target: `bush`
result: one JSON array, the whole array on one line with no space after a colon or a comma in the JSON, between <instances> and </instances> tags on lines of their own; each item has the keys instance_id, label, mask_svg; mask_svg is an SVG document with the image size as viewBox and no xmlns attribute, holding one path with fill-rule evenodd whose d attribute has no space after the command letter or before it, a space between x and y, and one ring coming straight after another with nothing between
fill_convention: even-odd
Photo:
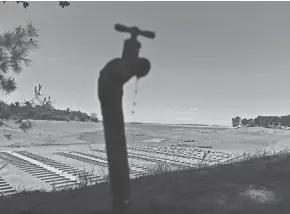
<instances>
[{"instance_id":1,"label":"bush","mask_svg":"<svg viewBox=\"0 0 290 214\"><path fill-rule=\"evenodd\" d=\"M60 121L64 121L69 122L69 119L66 118L62 116L58 115L52 115L52 119L50 120Z\"/></svg>"},{"instance_id":2,"label":"bush","mask_svg":"<svg viewBox=\"0 0 290 214\"><path fill-rule=\"evenodd\" d=\"M91 122L99 123L97 122L99 122L98 118L91 118Z\"/></svg>"}]
</instances>

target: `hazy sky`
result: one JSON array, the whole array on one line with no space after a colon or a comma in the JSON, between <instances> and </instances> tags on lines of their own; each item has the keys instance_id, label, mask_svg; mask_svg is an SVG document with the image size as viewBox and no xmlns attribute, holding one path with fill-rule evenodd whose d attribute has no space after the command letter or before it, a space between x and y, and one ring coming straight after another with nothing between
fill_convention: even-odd
<instances>
[{"instance_id":1,"label":"hazy sky","mask_svg":"<svg viewBox=\"0 0 290 214\"><path fill-rule=\"evenodd\" d=\"M40 36L40 48L32 54L33 65L25 69L16 79L19 89L10 96L5 98L6 101L15 101L24 97L29 98L33 96L33 87L40 82L44 88L44 92L51 95L57 108L79 110L87 112L97 112L100 116L100 109L97 94L97 80L100 70L109 59L120 56L124 39L128 35L118 33L113 30L114 23L123 23L127 25L136 25L144 29L154 30L158 36L153 40L139 38L142 43L141 55L150 58L152 65L151 73L140 82L135 116L131 114L135 83L134 78L125 88L124 105L125 121L134 121L170 123L183 123L230 124L231 118L238 115L242 117L254 117L258 115L284 115L290 113L290 2L96 2L72 2L71 6L63 9L55 2L32 2L28 10L14 3L0 4L0 32L31 22L38 28Z\"/></svg>"}]
</instances>

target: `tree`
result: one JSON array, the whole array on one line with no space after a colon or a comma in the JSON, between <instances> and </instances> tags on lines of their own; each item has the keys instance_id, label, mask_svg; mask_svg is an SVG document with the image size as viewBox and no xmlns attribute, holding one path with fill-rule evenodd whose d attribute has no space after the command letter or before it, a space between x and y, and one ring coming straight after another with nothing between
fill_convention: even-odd
<instances>
[{"instance_id":1,"label":"tree","mask_svg":"<svg viewBox=\"0 0 290 214\"><path fill-rule=\"evenodd\" d=\"M252 127L257 126L261 127L270 128L275 127L280 125L283 126L290 126L290 115L285 115L287 116L280 116L282 117L276 116L257 116L256 118L252 119L253 118L248 119L244 118L245 119L241 120L241 124L244 126L246 125ZM232 118L232 122L233 126L237 126L239 118L235 117L237 118Z\"/></svg>"},{"instance_id":2,"label":"tree","mask_svg":"<svg viewBox=\"0 0 290 214\"><path fill-rule=\"evenodd\" d=\"M70 108L67 108L65 114L68 115L70 114Z\"/></svg>"},{"instance_id":3,"label":"tree","mask_svg":"<svg viewBox=\"0 0 290 214\"><path fill-rule=\"evenodd\" d=\"M258 126L262 126L262 122L263 118L262 116L259 116L255 118L254 121L255 125Z\"/></svg>"},{"instance_id":4,"label":"tree","mask_svg":"<svg viewBox=\"0 0 290 214\"><path fill-rule=\"evenodd\" d=\"M12 72L18 74L22 72L24 64L26 66L30 65L31 61L28 56L30 52L38 47L38 40L37 42L38 35L35 28L30 23L25 27L19 26L12 31L8 31L3 33L0 37L0 91L5 95L9 94L16 90L16 83L14 79L15 78L7 77L8 72ZM0 107L3 111L0 117L0 127L9 127L6 122L11 119L11 115L10 108L5 107L4 102L2 102ZM31 127L29 122L21 120L18 121L19 126L23 131L27 131ZM11 137L7 135L8 140ZM19 107L19 103L15 105Z\"/></svg>"},{"instance_id":5,"label":"tree","mask_svg":"<svg viewBox=\"0 0 290 214\"><path fill-rule=\"evenodd\" d=\"M241 119L238 115L237 117L233 118L232 119L232 126L234 127L238 127L240 125Z\"/></svg>"},{"instance_id":6,"label":"tree","mask_svg":"<svg viewBox=\"0 0 290 214\"><path fill-rule=\"evenodd\" d=\"M28 58L30 52L38 48L38 39L37 41L38 36L37 32L35 28L32 24L29 24L25 27L19 26L12 31L8 31L1 35L0 36L0 90L5 94L9 94L14 91L17 87L14 78L8 77L6 75L10 72L17 74L21 73L24 65L29 66L32 60Z\"/></svg>"},{"instance_id":7,"label":"tree","mask_svg":"<svg viewBox=\"0 0 290 214\"><path fill-rule=\"evenodd\" d=\"M3 33L0 37L0 90L3 94L7 95L11 93L17 89L15 79L7 76L8 73L11 72L18 74L22 72L23 68L23 65L28 66L30 65L31 61L29 57L31 51L38 48L38 35L36 29L32 24L29 24L25 27L19 26L12 31L8 31ZM11 117L12 115L11 110L15 108L20 109L19 101L13 105L7 107L4 102L0 102L0 127L9 128L14 128L7 125L7 122L12 119ZM39 83L39 88L35 87L35 97L31 100L34 101L35 100L42 105L46 106L53 110L51 103L50 96L46 101L46 97L42 101L40 97L41 96L40 91L42 86ZM26 117L22 114L23 118L19 118L16 122L19 126L20 129L27 132L31 127L31 122L27 120L23 121ZM25 1L16 1L17 4L22 3L22 6L25 8L29 7L30 3ZM59 5L63 8L70 5L70 3L66 1L60 1ZM4 131L4 135L7 139L11 139L11 135L5 134L5 128ZM26 103L26 107L30 107L33 105ZM31 112L25 116L33 116ZM7 1L3 1L4 5Z\"/></svg>"},{"instance_id":8,"label":"tree","mask_svg":"<svg viewBox=\"0 0 290 214\"><path fill-rule=\"evenodd\" d=\"M254 127L255 126L254 121L255 120L251 118L249 119L248 120L248 126L250 127Z\"/></svg>"},{"instance_id":9,"label":"tree","mask_svg":"<svg viewBox=\"0 0 290 214\"><path fill-rule=\"evenodd\" d=\"M243 126L247 126L248 124L248 119L245 118L241 120L241 125Z\"/></svg>"},{"instance_id":10,"label":"tree","mask_svg":"<svg viewBox=\"0 0 290 214\"><path fill-rule=\"evenodd\" d=\"M91 112L90 117L91 122L99 122L98 118L96 113L92 113Z\"/></svg>"}]
</instances>

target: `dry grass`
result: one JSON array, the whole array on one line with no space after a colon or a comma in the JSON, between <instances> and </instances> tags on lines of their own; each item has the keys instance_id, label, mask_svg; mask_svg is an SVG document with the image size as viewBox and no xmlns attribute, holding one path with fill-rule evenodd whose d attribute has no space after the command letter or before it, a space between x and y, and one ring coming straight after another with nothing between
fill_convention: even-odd
<instances>
[{"instance_id":1,"label":"dry grass","mask_svg":"<svg viewBox=\"0 0 290 214\"><path fill-rule=\"evenodd\" d=\"M174 214L178 213L183 214L201 213L206 214L225 214L240 213L255 214L259 213L267 214L280 213L285 214L290 210L290 206L289 202L290 198L290 184L289 180L290 176L290 157L286 149L278 152L271 153L263 151L259 152L253 156L245 155L242 161L212 167L208 166L196 169L191 169L180 171L172 171L169 166L156 165L151 172L165 172L139 178L131 181L132 193L132 201L133 213L144 214ZM45 191L23 191L10 197L0 197L0 206L3 213L16 214L59 214L110 214L110 195L108 182L89 186L85 177L80 180L80 185L76 188L65 189L61 191L43 192Z\"/></svg>"},{"instance_id":2,"label":"dry grass","mask_svg":"<svg viewBox=\"0 0 290 214\"><path fill-rule=\"evenodd\" d=\"M12 140L10 141L4 138L2 129L0 129L0 147L10 146L13 147L29 147L36 146L59 145L69 145L73 142L81 143L85 142L79 139L82 134L85 133L102 129L102 123L80 122L78 123L74 121L68 123L63 121L47 121L37 120L33 122L33 128L27 133L20 130L13 130L15 129L8 130L8 133L12 135ZM99 142L103 142L103 140Z\"/></svg>"},{"instance_id":3,"label":"dry grass","mask_svg":"<svg viewBox=\"0 0 290 214\"><path fill-rule=\"evenodd\" d=\"M290 210L290 181L290 157L285 149L277 153L270 151L260 151L251 156L245 154L239 162L219 164L218 166L208 166L206 160L207 153L199 163L197 169L189 169L181 171L169 164L158 164L148 167L147 172L152 176L145 176L131 181L133 213L144 214L185 214L189 213L218 214L242 213L253 214L259 213L268 214L278 213L285 214ZM79 179L76 185L66 188L54 188L50 193L43 190L32 191L24 187L17 189L19 193L9 197L0 197L0 207L2 212L6 214L97 214L109 214L111 204L107 173L101 173L103 183L90 182L86 174L77 175ZM152 138L162 138L187 140L196 139L202 142L206 139L221 142L216 147L231 147L235 148L239 145L242 149L253 144L266 146L270 142L275 142L290 138L290 134L266 133L264 129L251 131L246 129L232 130L225 130L208 133L202 133L195 131L175 131L176 127L163 127L163 125L128 125L127 139L135 142ZM26 140L32 146L38 143L47 144L54 142L68 144L80 137L89 142L94 142L104 138L100 133L79 134L89 130L93 124L67 124L65 130L62 123L44 123L40 122L32 132L27 135L20 133L14 133L14 142L4 143L26 145ZM146 136L137 136L136 133L142 133Z\"/></svg>"}]
</instances>

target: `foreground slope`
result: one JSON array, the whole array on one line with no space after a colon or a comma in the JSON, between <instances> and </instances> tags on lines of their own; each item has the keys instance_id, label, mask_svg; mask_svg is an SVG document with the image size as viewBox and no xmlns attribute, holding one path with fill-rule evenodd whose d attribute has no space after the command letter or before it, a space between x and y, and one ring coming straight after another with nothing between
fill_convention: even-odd
<instances>
[{"instance_id":1,"label":"foreground slope","mask_svg":"<svg viewBox=\"0 0 290 214\"><path fill-rule=\"evenodd\" d=\"M133 213L144 214L174 214L178 213L183 214L201 213L206 214L230 214L235 213L260 214L271 214L275 213L286 214L290 209L290 167L290 155L285 155L266 157L210 168L195 170L189 170L178 172L169 172L137 179L131 181L132 193ZM85 187L80 189L46 193L44 192L23 193L7 198L1 197L0 201L1 213L18 214L28 213L33 214L90 214L94 213L103 214L110 214L110 197L108 184L104 183L91 187Z\"/></svg>"}]
</instances>

